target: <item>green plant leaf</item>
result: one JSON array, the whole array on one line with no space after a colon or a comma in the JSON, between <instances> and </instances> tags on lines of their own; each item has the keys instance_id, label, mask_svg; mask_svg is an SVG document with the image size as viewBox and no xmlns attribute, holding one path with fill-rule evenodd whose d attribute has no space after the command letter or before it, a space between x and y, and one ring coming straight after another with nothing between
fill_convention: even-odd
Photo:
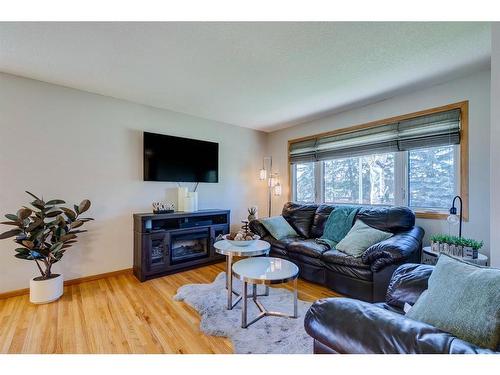
<instances>
[{"instance_id":1,"label":"green plant leaf","mask_svg":"<svg viewBox=\"0 0 500 375\"><path fill-rule=\"evenodd\" d=\"M78 234L88 232L87 230L71 230L71 231L67 233L72 234L76 234L74 235Z\"/></svg>"},{"instance_id":2,"label":"green plant leaf","mask_svg":"<svg viewBox=\"0 0 500 375\"><path fill-rule=\"evenodd\" d=\"M61 214L64 211L58 210L52 210L54 211L50 211L46 213L46 217L50 218L55 217Z\"/></svg>"},{"instance_id":3,"label":"green plant leaf","mask_svg":"<svg viewBox=\"0 0 500 375\"><path fill-rule=\"evenodd\" d=\"M21 248L23 247L14 249L16 252L21 253L28 253L29 255L30 250L25 248Z\"/></svg>"},{"instance_id":4,"label":"green plant leaf","mask_svg":"<svg viewBox=\"0 0 500 375\"><path fill-rule=\"evenodd\" d=\"M15 221L19 221L19 217L18 219L17 215L13 214L6 214L5 217L10 220Z\"/></svg>"},{"instance_id":5,"label":"green plant leaf","mask_svg":"<svg viewBox=\"0 0 500 375\"><path fill-rule=\"evenodd\" d=\"M77 215L74 211L68 208L64 207L60 207L60 208L65 214L69 219L74 220L76 219Z\"/></svg>"},{"instance_id":6,"label":"green plant leaf","mask_svg":"<svg viewBox=\"0 0 500 375\"><path fill-rule=\"evenodd\" d=\"M41 210L43 210L45 207L45 202L44 202L41 200L38 199L30 203L33 205L33 206Z\"/></svg>"},{"instance_id":7,"label":"green plant leaf","mask_svg":"<svg viewBox=\"0 0 500 375\"><path fill-rule=\"evenodd\" d=\"M37 197L37 196L32 193L28 191L24 191L35 199L37 200L41 200L41 199Z\"/></svg>"},{"instance_id":8,"label":"green plant leaf","mask_svg":"<svg viewBox=\"0 0 500 375\"><path fill-rule=\"evenodd\" d=\"M80 214L85 212L90 208L91 204L91 202L87 199L85 199L79 204L78 209L79 207L79 212Z\"/></svg>"},{"instance_id":9,"label":"green plant leaf","mask_svg":"<svg viewBox=\"0 0 500 375\"><path fill-rule=\"evenodd\" d=\"M0 224L6 225L19 226L19 223L18 222L10 221L3 221L5 222L0 222Z\"/></svg>"},{"instance_id":10,"label":"green plant leaf","mask_svg":"<svg viewBox=\"0 0 500 375\"><path fill-rule=\"evenodd\" d=\"M17 258L27 260L33 260L33 259L28 252L28 254L20 253L18 253L14 255Z\"/></svg>"},{"instance_id":11,"label":"green plant leaf","mask_svg":"<svg viewBox=\"0 0 500 375\"><path fill-rule=\"evenodd\" d=\"M80 220L78 220L74 221L71 225L71 227L72 229L77 228L83 225L84 223L84 222Z\"/></svg>"},{"instance_id":12,"label":"green plant leaf","mask_svg":"<svg viewBox=\"0 0 500 375\"><path fill-rule=\"evenodd\" d=\"M0 239L5 239L16 236L17 235L23 232L22 231L21 229L13 229L8 231L7 231L1 234L0 235Z\"/></svg>"},{"instance_id":13,"label":"green plant leaf","mask_svg":"<svg viewBox=\"0 0 500 375\"><path fill-rule=\"evenodd\" d=\"M50 201L46 202L46 205L54 205L65 204L66 202L62 200L58 199L54 199L52 200L48 200Z\"/></svg>"},{"instance_id":14,"label":"green plant leaf","mask_svg":"<svg viewBox=\"0 0 500 375\"><path fill-rule=\"evenodd\" d=\"M21 208L17 213L17 217L21 220L23 220L27 218L32 214L32 210L28 208Z\"/></svg>"},{"instance_id":15,"label":"green plant leaf","mask_svg":"<svg viewBox=\"0 0 500 375\"><path fill-rule=\"evenodd\" d=\"M64 242L77 238L78 237L74 234L70 233L71 234L67 234L61 237L60 240Z\"/></svg>"},{"instance_id":16,"label":"green plant leaf","mask_svg":"<svg viewBox=\"0 0 500 375\"><path fill-rule=\"evenodd\" d=\"M58 242L54 244L53 244L49 250L52 253L57 253L60 249L61 251L62 245L63 247L63 242Z\"/></svg>"},{"instance_id":17,"label":"green plant leaf","mask_svg":"<svg viewBox=\"0 0 500 375\"><path fill-rule=\"evenodd\" d=\"M27 240L23 240L22 243L24 246L31 250L32 249L34 248L34 243L31 241Z\"/></svg>"},{"instance_id":18,"label":"green plant leaf","mask_svg":"<svg viewBox=\"0 0 500 375\"><path fill-rule=\"evenodd\" d=\"M29 232L31 232L45 222L43 220L37 217L36 217L31 224L29 224L26 230Z\"/></svg>"}]
</instances>

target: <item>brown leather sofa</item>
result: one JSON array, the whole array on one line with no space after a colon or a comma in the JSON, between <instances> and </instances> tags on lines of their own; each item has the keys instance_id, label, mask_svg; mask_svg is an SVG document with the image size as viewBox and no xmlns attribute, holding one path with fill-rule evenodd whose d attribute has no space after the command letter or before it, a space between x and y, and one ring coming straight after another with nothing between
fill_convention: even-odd
<instances>
[{"instance_id":1,"label":"brown leather sofa","mask_svg":"<svg viewBox=\"0 0 500 375\"><path fill-rule=\"evenodd\" d=\"M480 347L460 339L431 325L405 317L403 309L405 303L413 305L421 294L427 287L428 280L435 266L419 264L404 264L395 271L388 287L385 302L372 304L348 298L334 298L320 299L313 304L306 315L304 324L306 331L314 340L314 353L319 354L333 353L350 354L416 354L420 353L431 354L492 353L499 352L500 348L495 351Z\"/></svg>"},{"instance_id":2,"label":"brown leather sofa","mask_svg":"<svg viewBox=\"0 0 500 375\"><path fill-rule=\"evenodd\" d=\"M315 239L322 236L325 223L331 211L335 209L335 205L305 205L288 201L282 211L282 215L298 233L299 237L287 238L279 241L272 237L259 220L250 221L250 229L264 240L271 244L270 255L290 260L299 266L300 276L304 279L327 286L340 294L371 302L384 300L389 281L394 271L399 265L409 262L419 262L421 254L423 229L415 226L415 217L412 211L405 207L375 207L361 206L356 218L375 228L394 233L392 237L374 245L367 249L360 258L352 257L334 249L330 250L327 246L317 243Z\"/></svg>"}]
</instances>

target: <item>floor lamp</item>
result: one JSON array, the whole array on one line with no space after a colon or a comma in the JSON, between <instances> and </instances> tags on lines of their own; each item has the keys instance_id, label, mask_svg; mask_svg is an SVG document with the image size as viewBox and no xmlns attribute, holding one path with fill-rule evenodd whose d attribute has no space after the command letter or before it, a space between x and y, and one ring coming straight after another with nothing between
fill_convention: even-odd
<instances>
[{"instance_id":1,"label":"floor lamp","mask_svg":"<svg viewBox=\"0 0 500 375\"><path fill-rule=\"evenodd\" d=\"M263 181L267 180L268 194L268 216L271 217L272 207L272 195L281 196L282 190L279 174L272 171L272 157L268 156L263 158L262 168L259 173L259 180Z\"/></svg>"}]
</instances>

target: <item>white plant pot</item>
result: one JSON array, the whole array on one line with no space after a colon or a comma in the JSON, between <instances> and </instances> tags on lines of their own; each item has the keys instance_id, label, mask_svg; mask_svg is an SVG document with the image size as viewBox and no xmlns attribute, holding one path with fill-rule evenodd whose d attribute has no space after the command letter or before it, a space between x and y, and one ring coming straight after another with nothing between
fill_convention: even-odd
<instances>
[{"instance_id":1,"label":"white plant pot","mask_svg":"<svg viewBox=\"0 0 500 375\"><path fill-rule=\"evenodd\" d=\"M30 302L36 304L43 304L52 302L60 298L63 294L63 276L62 274L49 279L44 280L40 280L30 279Z\"/></svg>"}]
</instances>

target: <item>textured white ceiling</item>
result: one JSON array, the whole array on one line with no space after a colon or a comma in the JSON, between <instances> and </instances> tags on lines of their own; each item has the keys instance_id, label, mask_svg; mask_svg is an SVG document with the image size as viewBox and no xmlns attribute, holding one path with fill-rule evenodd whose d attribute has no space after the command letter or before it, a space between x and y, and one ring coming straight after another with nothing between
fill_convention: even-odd
<instances>
[{"instance_id":1,"label":"textured white ceiling","mask_svg":"<svg viewBox=\"0 0 500 375\"><path fill-rule=\"evenodd\" d=\"M0 23L0 71L76 88L242 126L268 131L293 125L312 118L387 97L420 86L438 83L488 65L490 56L490 23L351 23L327 22L317 23L281 22L213 23L191 22L192 23Z\"/></svg>"}]
</instances>

